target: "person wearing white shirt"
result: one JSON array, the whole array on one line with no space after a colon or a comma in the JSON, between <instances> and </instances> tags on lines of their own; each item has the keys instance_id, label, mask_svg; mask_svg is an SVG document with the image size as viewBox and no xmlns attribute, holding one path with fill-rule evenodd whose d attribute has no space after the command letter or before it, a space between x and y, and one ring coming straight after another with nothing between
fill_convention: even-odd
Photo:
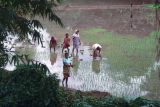
<instances>
[{"instance_id":1,"label":"person wearing white shirt","mask_svg":"<svg viewBox=\"0 0 160 107\"><path fill-rule=\"evenodd\" d=\"M101 52L102 46L100 44L96 43L92 45L93 57L94 58L99 57L97 56L101 57Z\"/></svg>"},{"instance_id":2,"label":"person wearing white shirt","mask_svg":"<svg viewBox=\"0 0 160 107\"><path fill-rule=\"evenodd\" d=\"M78 55L79 44L80 46L81 44L79 33L79 30L76 30L74 34L72 36L73 45L72 54L74 54L74 50L76 49L76 55Z\"/></svg>"}]
</instances>

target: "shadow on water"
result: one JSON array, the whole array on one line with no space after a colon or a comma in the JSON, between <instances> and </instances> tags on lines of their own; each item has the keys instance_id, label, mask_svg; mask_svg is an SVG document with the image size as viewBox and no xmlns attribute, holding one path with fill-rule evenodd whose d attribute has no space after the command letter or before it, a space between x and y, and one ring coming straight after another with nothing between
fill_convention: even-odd
<instances>
[{"instance_id":1,"label":"shadow on water","mask_svg":"<svg viewBox=\"0 0 160 107\"><path fill-rule=\"evenodd\" d=\"M100 71L100 60L93 60L92 63L92 71L96 73L99 73Z\"/></svg>"},{"instance_id":2,"label":"shadow on water","mask_svg":"<svg viewBox=\"0 0 160 107\"><path fill-rule=\"evenodd\" d=\"M78 54L77 56L73 56L72 61L73 66L74 64L73 71L75 73L75 75L78 71L81 59L80 60Z\"/></svg>"},{"instance_id":3,"label":"shadow on water","mask_svg":"<svg viewBox=\"0 0 160 107\"><path fill-rule=\"evenodd\" d=\"M51 65L54 65L56 63L57 57L57 53L50 53L50 59Z\"/></svg>"}]
</instances>

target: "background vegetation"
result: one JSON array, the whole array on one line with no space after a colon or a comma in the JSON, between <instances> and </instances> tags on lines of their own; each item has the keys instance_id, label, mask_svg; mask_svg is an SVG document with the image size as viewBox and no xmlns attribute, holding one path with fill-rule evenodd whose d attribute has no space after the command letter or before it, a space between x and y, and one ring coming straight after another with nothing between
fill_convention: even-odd
<instances>
[{"instance_id":1,"label":"background vegetation","mask_svg":"<svg viewBox=\"0 0 160 107\"><path fill-rule=\"evenodd\" d=\"M63 88L59 86L59 81L56 76L55 74L51 75L50 75L45 71L47 70L42 70L42 68L37 68L36 65L21 65L16 67L18 68L12 72L8 72L1 69L0 82L0 106L3 107L55 107L139 107L143 106L152 107L160 107L160 102L156 101L146 100L147 99L138 98L132 101L126 101L125 99L112 96L105 97L99 98L92 96L83 96L83 94L79 91L68 90ZM48 75L45 74L47 73Z\"/></svg>"},{"instance_id":2,"label":"background vegetation","mask_svg":"<svg viewBox=\"0 0 160 107\"><path fill-rule=\"evenodd\" d=\"M35 41L41 41L41 36L39 32L32 27L38 27L43 28L38 20L31 20L26 18L25 16L28 15L30 16L39 15L44 18L45 17L52 21L54 21L62 25L60 20L54 13L53 8L56 7L60 0L54 1L56 0L47 1L49 0L32 0L28 1L20 0L0 0L0 61L1 59L0 68L0 107L98 107L134 107L147 106L158 107L160 106L160 102L156 101L152 101L139 98L133 101L128 102L124 99L111 96L105 98L101 98L87 97L82 95L79 91L74 93L60 87L59 82L55 74L50 74L50 73L46 66L38 62L30 61L32 63L20 64L15 64L17 68L12 72L8 72L2 68L7 64L8 60L8 50L6 50L3 44L6 38L10 34L18 34L19 40L23 40L27 38L27 34L30 33ZM134 54L132 50L130 50L125 54L128 55L135 55L135 58L144 58L140 55L147 53L147 58L149 55L148 61L152 57L152 53L147 52L146 44L152 44L153 40L151 36L143 40L138 39L132 37L133 41L127 37L124 38L120 37L113 38L111 33L105 33L108 35L101 34L109 39L107 40L114 40L111 42L107 41L106 43L103 39L99 39L98 41L103 44L107 43L106 51L107 49L109 53L103 53L110 58L112 65L118 65L112 55L111 51L109 51L109 47L112 47L112 49L116 49L114 51L116 58L121 58L121 55L125 53L127 48L128 50L132 44L138 44L134 47L130 49L136 50ZM100 32L107 32L102 29L92 29L85 32L93 32L97 34ZM89 39L86 39L91 42L98 39L92 38L91 34L87 36L84 37ZM142 69L150 63L142 63ZM129 60L125 57L122 57L122 60ZM152 45L147 49L153 50ZM119 42L125 43L120 46ZM142 45L138 45L139 42L142 42ZM136 46L139 46L138 49Z\"/></svg>"}]
</instances>

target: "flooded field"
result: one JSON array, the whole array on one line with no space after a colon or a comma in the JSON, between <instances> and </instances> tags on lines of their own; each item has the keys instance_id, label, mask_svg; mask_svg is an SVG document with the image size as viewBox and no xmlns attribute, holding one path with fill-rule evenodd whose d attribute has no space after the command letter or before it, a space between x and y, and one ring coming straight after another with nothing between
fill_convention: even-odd
<instances>
[{"instance_id":1,"label":"flooded field","mask_svg":"<svg viewBox=\"0 0 160 107\"><path fill-rule=\"evenodd\" d=\"M142 76L141 72L138 74L133 72L131 73L135 76L129 76L125 74L126 73L120 70L115 72L113 72L110 68L110 66L109 61L107 57L103 57L101 60L96 58L94 61L91 55L91 47L89 46L80 46L80 50L84 50L83 52L81 51L78 56L76 56L70 57L74 66L71 70L69 79L68 83L68 87L71 88L83 91L87 91L96 90L110 93L113 95L127 98L128 99L133 99L142 96L152 99L160 99L160 94L159 88L160 90L160 84L159 86L160 80L158 75L157 77L158 71L154 71L152 67L148 67L148 69ZM19 52L22 54L26 54L26 53L30 54L30 57L47 65L51 73L56 73L59 79L62 80L63 78L63 61L62 63L63 55L61 51L62 51L60 45L57 48L55 54L52 49L51 53L50 54L48 38L44 44L45 48L41 47L41 45L33 45L24 47L19 50L17 48L17 52ZM71 45L70 50L73 49ZM62 86L61 82L60 80L60 85ZM12 68L11 66L8 68Z\"/></svg>"},{"instance_id":2,"label":"flooded field","mask_svg":"<svg viewBox=\"0 0 160 107\"><path fill-rule=\"evenodd\" d=\"M62 19L66 28L66 29L61 28L53 25L56 23L51 23L41 18L37 17L39 19L50 34L44 32L44 44L45 48L42 48L41 45L28 45L24 46L20 49L16 49L17 53L24 54L29 54L30 58L37 60L47 65L51 73L56 73L59 79L62 80L63 76L63 61L62 63L63 56L61 48L61 44L65 33L67 32L71 35L76 28L80 29L81 40L85 43L80 48L80 50L84 50L83 54L81 53L77 56L70 57L74 66L71 70L70 75L68 82L68 87L71 88L83 91L88 91L95 90L99 91L108 92L115 96L124 97L128 99L132 99L136 98L140 96L145 98L152 99L160 100L160 75L159 64L154 64L155 58L155 40L154 36L149 37L149 34L154 31L154 10L143 9L139 9L134 8L133 23L133 29L130 28L130 9L124 9L98 9L80 10L58 11L58 13ZM93 60L91 55L90 45L96 42L102 44L103 49L102 53L104 57L100 60ZM58 38L59 43L55 53L52 51L50 54L49 45L50 36L54 36ZM15 68L13 65L8 65L5 69L11 70ZM112 35L111 32L116 33L116 34ZM123 35L115 35L118 33ZM71 45L70 50L73 49ZM60 80L60 85L62 85Z\"/></svg>"}]
</instances>

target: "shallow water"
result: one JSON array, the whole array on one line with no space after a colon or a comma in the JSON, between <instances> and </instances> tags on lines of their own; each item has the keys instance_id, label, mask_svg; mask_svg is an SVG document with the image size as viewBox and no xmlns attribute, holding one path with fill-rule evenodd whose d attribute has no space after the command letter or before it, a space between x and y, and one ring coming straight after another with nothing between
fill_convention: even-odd
<instances>
[{"instance_id":1,"label":"shallow water","mask_svg":"<svg viewBox=\"0 0 160 107\"><path fill-rule=\"evenodd\" d=\"M84 50L85 51L80 51L79 55L71 57L74 66L75 67L71 68L70 76L68 82L68 86L69 88L73 88L78 90L87 91L96 90L101 91L108 92L115 96L124 97L128 99L133 99L142 96L147 97L145 98L160 100L160 76L159 69L154 66L154 70L150 67L148 67L148 70L142 75L141 73L136 75L137 76L129 76L124 73L126 72L121 71L113 72L110 68L109 62L107 58L98 59L94 60L90 54L91 54L90 46L80 46L80 50ZM59 79L62 80L63 76L63 61L62 63L63 56L61 51L60 45L59 45L54 54L53 49L51 53L50 54L49 45L49 35L44 32L46 37L45 39L44 37L44 44L45 48L42 48L41 45L31 45L33 46L28 45L23 48L22 48L18 51L22 54L31 54L31 56L30 57L43 63L47 65L51 73L56 73ZM6 68L6 69L11 70L15 69L16 68L12 65L8 64ZM72 47L70 47L71 51ZM62 85L61 83L60 81L60 85ZM154 65L158 66L157 64ZM130 72L133 73L134 75L134 72Z\"/></svg>"},{"instance_id":2,"label":"shallow water","mask_svg":"<svg viewBox=\"0 0 160 107\"><path fill-rule=\"evenodd\" d=\"M140 87L146 80L146 75L142 76L132 77L131 76L129 81L125 81L125 79L123 79L124 75L125 74L113 74L113 73L110 69L107 58L102 58L101 60L97 59L98 60L93 60L92 56L90 56L90 47L88 46L82 46L84 51L83 54L78 53L80 55L71 57L74 66L71 70L70 75L68 83L68 87L84 91L96 90L101 91L110 92L112 95L121 96L128 98L134 98L145 95L149 92ZM56 49L56 53L52 52L50 54L49 48L45 47L47 48L37 48L36 51L34 59L46 64L52 73L56 73L61 81L63 77L63 65L62 61L63 57L61 50L61 48ZM70 51L72 48L71 46ZM61 82L60 81L60 86L61 84Z\"/></svg>"}]
</instances>

